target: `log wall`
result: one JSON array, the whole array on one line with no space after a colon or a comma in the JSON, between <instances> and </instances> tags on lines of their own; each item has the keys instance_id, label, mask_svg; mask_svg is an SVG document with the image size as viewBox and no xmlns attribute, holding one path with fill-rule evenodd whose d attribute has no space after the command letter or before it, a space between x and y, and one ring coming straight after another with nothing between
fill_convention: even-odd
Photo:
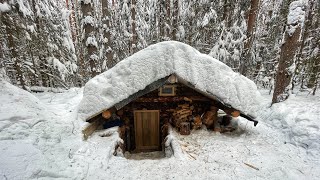
<instances>
[{"instance_id":1,"label":"log wall","mask_svg":"<svg viewBox=\"0 0 320 180\"><path fill-rule=\"evenodd\" d=\"M159 120L160 133L159 137L160 142L163 142L167 134L166 129L166 124L169 123L171 124L179 130L181 122L188 122L195 129L201 128L201 117L213 109L223 109L227 111L225 107L219 102L211 99L207 97L193 89L189 87L179 83L171 84L175 86L175 96L159 96L159 90L157 89L135 99L121 109L115 112L124 122L125 129L126 129L123 135L125 144L124 148L128 151L131 151L135 149L135 141L134 110L159 110L160 115ZM101 114L95 118L106 122L107 120L106 118L105 120ZM229 112L233 112L232 108Z\"/></svg>"}]
</instances>

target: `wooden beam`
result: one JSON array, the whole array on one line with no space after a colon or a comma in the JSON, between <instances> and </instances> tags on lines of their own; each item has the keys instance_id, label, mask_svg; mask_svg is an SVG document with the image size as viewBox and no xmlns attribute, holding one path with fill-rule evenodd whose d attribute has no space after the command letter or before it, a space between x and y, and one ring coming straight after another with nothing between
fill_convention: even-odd
<instances>
[{"instance_id":1,"label":"wooden beam","mask_svg":"<svg viewBox=\"0 0 320 180\"><path fill-rule=\"evenodd\" d=\"M174 102L185 101L185 98L187 97L179 97L173 96L175 97L140 97L133 101L136 102ZM211 99L204 97L196 96L192 96L194 97L188 97L188 101L190 98L190 100L195 101L211 101Z\"/></svg>"},{"instance_id":2,"label":"wooden beam","mask_svg":"<svg viewBox=\"0 0 320 180\"><path fill-rule=\"evenodd\" d=\"M97 120L89 124L86 128L82 130L82 132L84 136L84 140L87 140L90 135L102 125L104 121L102 120L104 119L97 119Z\"/></svg>"}]
</instances>

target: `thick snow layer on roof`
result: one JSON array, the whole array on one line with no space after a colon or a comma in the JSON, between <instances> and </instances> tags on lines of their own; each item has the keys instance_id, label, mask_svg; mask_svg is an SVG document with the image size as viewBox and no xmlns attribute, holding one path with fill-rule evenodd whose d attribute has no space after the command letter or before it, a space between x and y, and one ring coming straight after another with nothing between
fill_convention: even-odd
<instances>
[{"instance_id":1,"label":"thick snow layer on roof","mask_svg":"<svg viewBox=\"0 0 320 180\"><path fill-rule=\"evenodd\" d=\"M201 53L190 46L179 42L171 41L166 41L152 45L136 53L120 62L114 67L90 80L85 86L84 91L83 98L80 104L78 113L79 119L85 120L107 109L112 107L119 102L127 98L155 81L173 74L192 84L199 90L206 93L214 95L226 103L248 115L254 116L259 104L260 95L254 83L245 77L235 72L229 67L223 63L207 55Z\"/></svg>"}]
</instances>

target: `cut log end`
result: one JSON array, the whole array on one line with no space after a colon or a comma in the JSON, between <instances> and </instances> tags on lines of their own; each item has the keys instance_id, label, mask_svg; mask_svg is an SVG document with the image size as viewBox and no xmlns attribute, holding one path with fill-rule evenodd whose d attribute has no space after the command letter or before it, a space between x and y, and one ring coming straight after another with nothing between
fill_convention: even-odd
<instances>
[{"instance_id":1,"label":"cut log end","mask_svg":"<svg viewBox=\"0 0 320 180\"><path fill-rule=\"evenodd\" d=\"M232 117L239 117L240 116L240 112L238 111L234 111L231 113Z\"/></svg>"},{"instance_id":2,"label":"cut log end","mask_svg":"<svg viewBox=\"0 0 320 180\"><path fill-rule=\"evenodd\" d=\"M103 118L108 119L111 117L111 112L108 110L105 111L104 110L102 114Z\"/></svg>"}]
</instances>

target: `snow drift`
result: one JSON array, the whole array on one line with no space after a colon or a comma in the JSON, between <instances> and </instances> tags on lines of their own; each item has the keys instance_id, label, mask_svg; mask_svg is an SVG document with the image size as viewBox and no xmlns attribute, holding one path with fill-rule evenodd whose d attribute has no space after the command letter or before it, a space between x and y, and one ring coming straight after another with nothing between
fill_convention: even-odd
<instances>
[{"instance_id":1,"label":"snow drift","mask_svg":"<svg viewBox=\"0 0 320 180\"><path fill-rule=\"evenodd\" d=\"M39 117L44 117L46 113L46 109L45 106L40 100L30 93L15 86L9 83L2 79L0 79L0 131L2 130L1 126L7 123L5 122L9 123L11 121L16 121L22 117L28 117L26 118L30 120L28 122Z\"/></svg>"},{"instance_id":2,"label":"snow drift","mask_svg":"<svg viewBox=\"0 0 320 180\"><path fill-rule=\"evenodd\" d=\"M243 76L235 72L229 67L223 63L207 55L201 53L190 46L179 42L171 41L166 41L152 45L140 51L125 59L109 70L93 78L85 85L83 98L79 106L78 118L84 120L100 113L104 110L110 108L119 102L136 93L155 81L173 74L195 86L198 90L215 96L226 103L248 115L256 117L255 113L259 106L260 95L255 84L250 80Z\"/></svg>"},{"instance_id":3,"label":"snow drift","mask_svg":"<svg viewBox=\"0 0 320 180\"><path fill-rule=\"evenodd\" d=\"M264 107L259 112L261 120L262 119L267 123L283 132L286 136L286 142L290 143L296 146L299 146L305 149L307 153L313 156L318 158L320 154L320 126L318 122L320 118L320 99L319 95L317 95L309 98L307 92L298 92L294 92L286 101L279 103L274 104L270 108L270 100L272 96L268 98L268 100L264 102ZM262 91L263 95L269 92L263 92Z\"/></svg>"}]
</instances>

